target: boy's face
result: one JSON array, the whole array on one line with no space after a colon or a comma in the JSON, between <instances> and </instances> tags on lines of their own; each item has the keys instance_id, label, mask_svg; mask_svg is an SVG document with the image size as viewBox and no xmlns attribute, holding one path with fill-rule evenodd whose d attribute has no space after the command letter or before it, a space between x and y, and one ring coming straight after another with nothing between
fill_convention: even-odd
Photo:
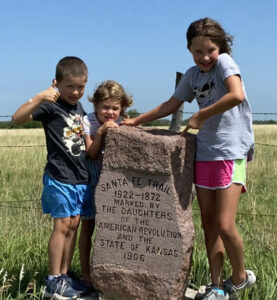
<instances>
[{"instance_id":1,"label":"boy's face","mask_svg":"<svg viewBox=\"0 0 277 300\"><path fill-rule=\"evenodd\" d=\"M66 102L71 105L75 105L82 97L84 93L86 82L87 84L87 77L85 76L76 77L70 76L66 76L62 81L58 82L57 83L56 85L60 93L60 98Z\"/></svg>"}]
</instances>

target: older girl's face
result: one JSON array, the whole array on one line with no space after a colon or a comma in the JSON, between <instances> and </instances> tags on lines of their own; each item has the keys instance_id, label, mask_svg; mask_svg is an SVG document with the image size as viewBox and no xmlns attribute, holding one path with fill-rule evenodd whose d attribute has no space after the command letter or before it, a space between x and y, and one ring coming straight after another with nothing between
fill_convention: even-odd
<instances>
[{"instance_id":1,"label":"older girl's face","mask_svg":"<svg viewBox=\"0 0 277 300\"><path fill-rule=\"evenodd\" d=\"M213 42L212 42L210 38L200 36L198 37L194 37L191 42L190 51L193 57L195 64L200 68L202 72L207 72L211 71L213 67L214 67L218 58L220 50L218 46Z\"/></svg>"},{"instance_id":2,"label":"older girl's face","mask_svg":"<svg viewBox=\"0 0 277 300\"><path fill-rule=\"evenodd\" d=\"M121 108L121 103L112 99L108 99L103 101L102 101L95 106L95 112L98 120L100 124L102 124L108 121L112 121L116 122L119 119L122 107Z\"/></svg>"}]
</instances>

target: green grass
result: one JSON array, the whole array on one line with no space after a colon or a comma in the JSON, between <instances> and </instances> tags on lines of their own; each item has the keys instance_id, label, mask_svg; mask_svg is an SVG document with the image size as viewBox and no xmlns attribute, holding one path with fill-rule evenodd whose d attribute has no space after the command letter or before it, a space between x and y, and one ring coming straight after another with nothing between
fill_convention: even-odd
<instances>
[{"instance_id":1,"label":"green grass","mask_svg":"<svg viewBox=\"0 0 277 300\"><path fill-rule=\"evenodd\" d=\"M42 215L40 201L43 169L46 159L46 148L40 147L0 147L1 169L0 174L0 299L41 299L41 291L43 287L44 278L47 274L47 245L52 226L51 218ZM247 186L249 192L242 196L239 206L237 218L238 228L243 238L245 247L245 261L246 267L253 270L257 275L257 284L251 289L241 294L240 300L277 300L277 236L276 232L277 224L276 210L277 200L276 192L277 172L277 146L267 146L262 144L277 145L277 125L259 125L255 127L256 151L255 160L249 164ZM196 198L193 202L193 215L196 233L193 260L193 266L190 281L190 286L196 288L209 282L209 271L200 221L200 213ZM45 141L42 129L21 130L0 130L1 146L44 145ZM79 270L78 250L74 253L73 268ZM227 261L224 270L226 277L230 274L230 266Z\"/></svg>"}]
</instances>

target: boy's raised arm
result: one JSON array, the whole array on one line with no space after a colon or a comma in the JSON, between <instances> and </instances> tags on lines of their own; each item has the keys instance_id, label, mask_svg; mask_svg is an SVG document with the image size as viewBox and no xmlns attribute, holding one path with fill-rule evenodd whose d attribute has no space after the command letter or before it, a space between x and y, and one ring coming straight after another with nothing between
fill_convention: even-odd
<instances>
[{"instance_id":1,"label":"boy's raised arm","mask_svg":"<svg viewBox=\"0 0 277 300\"><path fill-rule=\"evenodd\" d=\"M56 80L54 80L52 85L47 89L39 93L25 103L19 107L12 117L12 121L16 124L23 124L31 120L32 120L32 113L41 103L46 102L55 103L57 100L60 94L59 93L55 88L56 84Z\"/></svg>"}]
</instances>

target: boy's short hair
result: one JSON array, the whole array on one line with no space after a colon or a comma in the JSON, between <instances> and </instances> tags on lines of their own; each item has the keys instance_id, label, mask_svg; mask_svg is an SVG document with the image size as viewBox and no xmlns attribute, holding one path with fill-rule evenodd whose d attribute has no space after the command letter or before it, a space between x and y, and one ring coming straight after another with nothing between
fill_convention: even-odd
<instances>
[{"instance_id":1,"label":"boy's short hair","mask_svg":"<svg viewBox=\"0 0 277 300\"><path fill-rule=\"evenodd\" d=\"M56 73L55 77L58 82L62 81L65 77L69 76L78 77L82 76L88 77L88 70L86 65L80 58L72 56L68 56L63 58L58 62L58 63L56 67Z\"/></svg>"}]
</instances>

